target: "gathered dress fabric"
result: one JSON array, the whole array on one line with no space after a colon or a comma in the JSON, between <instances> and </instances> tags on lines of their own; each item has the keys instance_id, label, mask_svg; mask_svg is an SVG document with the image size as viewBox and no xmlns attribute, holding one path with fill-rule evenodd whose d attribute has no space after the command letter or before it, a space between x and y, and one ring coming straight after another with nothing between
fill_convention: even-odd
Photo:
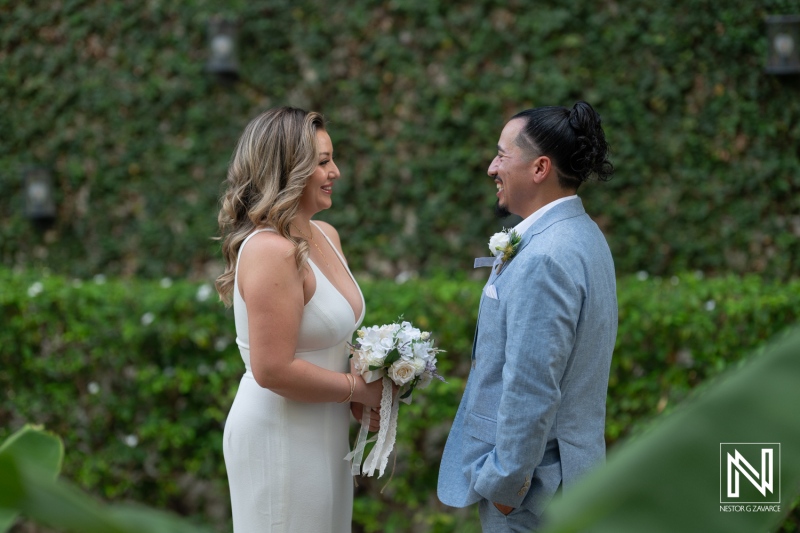
<instances>
[{"instance_id":1,"label":"gathered dress fabric","mask_svg":"<svg viewBox=\"0 0 800 533\"><path fill-rule=\"evenodd\" d=\"M290 400L258 385L251 372L247 308L238 288L238 259L233 302L237 340L245 370L224 428L223 449L231 496L234 533L350 533L354 485L350 471L350 462L343 460L349 451L349 403L307 403ZM295 357L335 372L346 372L350 369L348 343L364 318L364 300L359 288L362 305L361 316L357 317L349 302L309 259L308 263L316 278L316 292L304 307ZM260 228L247 237L240 246L238 257L251 237L261 231L275 231ZM350 273L340 254L336 251L338 258Z\"/></svg>"}]
</instances>

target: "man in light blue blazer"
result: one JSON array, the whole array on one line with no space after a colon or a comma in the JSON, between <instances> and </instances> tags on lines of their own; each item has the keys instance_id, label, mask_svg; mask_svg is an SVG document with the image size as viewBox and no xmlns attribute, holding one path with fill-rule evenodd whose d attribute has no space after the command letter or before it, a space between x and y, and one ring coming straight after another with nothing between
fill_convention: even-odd
<instances>
[{"instance_id":1,"label":"man in light blue blazer","mask_svg":"<svg viewBox=\"0 0 800 533\"><path fill-rule=\"evenodd\" d=\"M539 527L544 509L561 487L566 490L605 456L605 404L610 363L617 333L617 301L613 259L602 232L586 213L575 191L591 177L606 182L613 171L599 116L589 104L579 101L573 108L543 107L520 112L507 123L500 136L497 155L487 171L497 184L498 215L519 214L524 220L514 229L521 238L516 245L501 246L482 294L472 356L472 369L442 457L438 486L439 500L448 505L461 508L478 502L483 532L532 531Z\"/></svg>"}]
</instances>

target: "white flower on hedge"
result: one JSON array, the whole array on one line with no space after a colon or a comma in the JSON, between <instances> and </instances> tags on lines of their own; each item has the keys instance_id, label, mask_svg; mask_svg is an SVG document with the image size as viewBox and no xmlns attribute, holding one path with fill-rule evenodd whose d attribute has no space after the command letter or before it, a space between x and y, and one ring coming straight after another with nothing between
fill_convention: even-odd
<instances>
[{"instance_id":1,"label":"white flower on hedge","mask_svg":"<svg viewBox=\"0 0 800 533\"><path fill-rule=\"evenodd\" d=\"M98 383L94 382L90 382L87 387L89 393L93 395L98 394L100 391L100 386Z\"/></svg>"},{"instance_id":2,"label":"white flower on hedge","mask_svg":"<svg viewBox=\"0 0 800 533\"><path fill-rule=\"evenodd\" d=\"M712 311L715 309L716 305L715 301L713 300L708 300L705 304L705 306L704 306L707 311Z\"/></svg>"},{"instance_id":3,"label":"white flower on hedge","mask_svg":"<svg viewBox=\"0 0 800 533\"><path fill-rule=\"evenodd\" d=\"M172 286L173 283L170 277L165 277L160 280L160 287L164 288L168 288Z\"/></svg>"},{"instance_id":4,"label":"white flower on hedge","mask_svg":"<svg viewBox=\"0 0 800 533\"><path fill-rule=\"evenodd\" d=\"M37 281L32 284L27 290L27 292L28 296L32 298L35 297L43 291L43 285L41 282Z\"/></svg>"},{"instance_id":5,"label":"white flower on hedge","mask_svg":"<svg viewBox=\"0 0 800 533\"><path fill-rule=\"evenodd\" d=\"M131 434L126 436L125 436L123 440L126 445L130 447L136 447L138 444L138 437L135 435Z\"/></svg>"},{"instance_id":6,"label":"white flower on hedge","mask_svg":"<svg viewBox=\"0 0 800 533\"><path fill-rule=\"evenodd\" d=\"M96 284L101 285L105 283L106 281L106 276L103 274L98 274L93 277L93 280Z\"/></svg>"},{"instance_id":7,"label":"white flower on hedge","mask_svg":"<svg viewBox=\"0 0 800 533\"><path fill-rule=\"evenodd\" d=\"M389 368L389 376L395 384L402 386L412 381L415 377L415 368L412 362L403 359L399 359L392 364Z\"/></svg>"},{"instance_id":8,"label":"white flower on hedge","mask_svg":"<svg viewBox=\"0 0 800 533\"><path fill-rule=\"evenodd\" d=\"M151 324L154 320L155 319L155 315L151 312L145 312L141 317L140 321L143 326L147 326Z\"/></svg>"},{"instance_id":9,"label":"white flower on hedge","mask_svg":"<svg viewBox=\"0 0 800 533\"><path fill-rule=\"evenodd\" d=\"M216 351L221 352L225 350L230 344L230 340L226 337L222 336L224 337L219 337L215 339L214 343L214 347Z\"/></svg>"},{"instance_id":10,"label":"white flower on hedge","mask_svg":"<svg viewBox=\"0 0 800 533\"><path fill-rule=\"evenodd\" d=\"M197 289L196 297L197 301L201 302L206 301L210 297L212 293L212 287L208 284L203 284Z\"/></svg>"},{"instance_id":11,"label":"white flower on hedge","mask_svg":"<svg viewBox=\"0 0 800 533\"><path fill-rule=\"evenodd\" d=\"M649 276L647 272L642 270L642 271L637 272L637 274L636 275L638 280L643 281L647 280Z\"/></svg>"}]
</instances>

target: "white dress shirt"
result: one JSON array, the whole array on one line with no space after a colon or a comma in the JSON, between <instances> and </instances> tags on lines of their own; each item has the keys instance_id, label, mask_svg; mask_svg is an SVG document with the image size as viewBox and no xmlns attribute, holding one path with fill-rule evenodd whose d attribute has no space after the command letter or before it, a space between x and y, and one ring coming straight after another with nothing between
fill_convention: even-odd
<instances>
[{"instance_id":1,"label":"white dress shirt","mask_svg":"<svg viewBox=\"0 0 800 533\"><path fill-rule=\"evenodd\" d=\"M539 219L548 211L557 205L563 202L577 197L577 195L571 195L569 196L560 198L547 204L536 211L523 220L517 225L513 229L517 234L521 236Z\"/></svg>"}]
</instances>

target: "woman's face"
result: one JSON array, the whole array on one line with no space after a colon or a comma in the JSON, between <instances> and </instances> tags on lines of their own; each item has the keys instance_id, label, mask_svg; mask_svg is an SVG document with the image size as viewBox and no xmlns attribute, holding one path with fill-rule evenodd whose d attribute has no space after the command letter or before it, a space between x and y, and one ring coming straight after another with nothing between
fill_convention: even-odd
<instances>
[{"instance_id":1,"label":"woman's face","mask_svg":"<svg viewBox=\"0 0 800 533\"><path fill-rule=\"evenodd\" d=\"M333 160L333 151L331 139L326 130L318 129L316 133L317 144L319 155L316 169L307 182L300 200L300 209L310 216L323 210L330 208L332 204L332 196L334 183L340 176L339 170Z\"/></svg>"}]
</instances>

